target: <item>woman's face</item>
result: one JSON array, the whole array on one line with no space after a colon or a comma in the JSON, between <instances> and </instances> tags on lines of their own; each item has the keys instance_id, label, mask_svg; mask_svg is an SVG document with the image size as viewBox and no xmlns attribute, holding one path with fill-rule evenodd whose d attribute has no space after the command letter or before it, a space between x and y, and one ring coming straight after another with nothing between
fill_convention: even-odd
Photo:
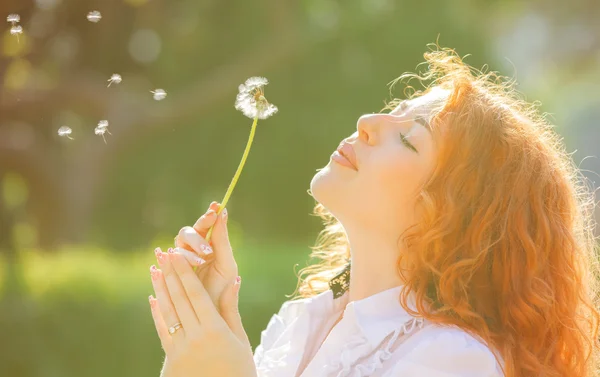
<instances>
[{"instance_id":1,"label":"woman's face","mask_svg":"<svg viewBox=\"0 0 600 377\"><path fill-rule=\"evenodd\" d=\"M403 102L388 114L368 114L360 117L357 124L357 131L344 141L352 147L342 151L344 155L355 154L350 159L355 167L349 165L333 154L327 165L318 171L311 182L311 191L316 200L326 207L344 226L377 227L381 230L386 228L398 230L397 226L413 218L412 205L421 186L432 172L436 159L436 149L430 128L426 121L433 105L443 99L443 92L434 90L422 96Z\"/></svg>"}]
</instances>

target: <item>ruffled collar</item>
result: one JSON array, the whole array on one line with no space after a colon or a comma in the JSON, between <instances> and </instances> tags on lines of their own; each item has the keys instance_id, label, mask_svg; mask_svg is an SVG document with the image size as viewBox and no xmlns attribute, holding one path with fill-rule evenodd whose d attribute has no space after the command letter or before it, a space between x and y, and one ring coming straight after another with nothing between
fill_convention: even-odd
<instances>
[{"instance_id":1,"label":"ruffled collar","mask_svg":"<svg viewBox=\"0 0 600 377\"><path fill-rule=\"evenodd\" d=\"M380 292L360 300L349 302L349 291L334 300L333 290L328 290L309 298L285 302L279 315L274 316L262 338L266 349L257 355L259 376L264 377L295 376L300 363L311 331L343 312L343 316L338 325L334 326L321 346L301 374L302 377L314 376L357 377L370 375L384 363L391 355L391 347L401 335L411 333L416 326L423 327L423 321L408 314L400 304L400 296L403 286L398 286ZM415 309L413 296L409 295L409 308Z\"/></svg>"},{"instance_id":2,"label":"ruffled collar","mask_svg":"<svg viewBox=\"0 0 600 377\"><path fill-rule=\"evenodd\" d=\"M328 318L343 310L343 321L354 321L366 339L375 347L383 341L388 335L413 318L400 304L400 296L403 286L401 285L377 293L360 300L349 302L349 290L335 300L332 290L328 290L307 299L305 308L314 316ZM408 298L409 309L416 310L414 295L410 294Z\"/></svg>"}]
</instances>

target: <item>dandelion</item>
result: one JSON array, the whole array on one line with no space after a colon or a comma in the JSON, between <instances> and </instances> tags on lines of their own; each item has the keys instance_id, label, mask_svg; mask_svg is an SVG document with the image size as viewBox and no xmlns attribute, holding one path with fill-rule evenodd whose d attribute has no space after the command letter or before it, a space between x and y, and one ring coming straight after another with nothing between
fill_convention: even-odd
<instances>
[{"instance_id":1,"label":"dandelion","mask_svg":"<svg viewBox=\"0 0 600 377\"><path fill-rule=\"evenodd\" d=\"M71 140L75 140L69 135L72 133L72 129L66 126L63 126L58 129L58 135L62 137L66 137Z\"/></svg>"},{"instance_id":2,"label":"dandelion","mask_svg":"<svg viewBox=\"0 0 600 377\"><path fill-rule=\"evenodd\" d=\"M87 14L87 19L88 21L96 23L100 21L102 17L101 13L99 11L93 10L95 11L92 11Z\"/></svg>"},{"instance_id":3,"label":"dandelion","mask_svg":"<svg viewBox=\"0 0 600 377\"><path fill-rule=\"evenodd\" d=\"M267 102L262 87L268 84L267 79L262 77L253 77L248 79L245 83L239 86L239 92L236 99L235 108L243 112L244 115L250 118L266 119L277 112L277 107Z\"/></svg>"},{"instance_id":4,"label":"dandelion","mask_svg":"<svg viewBox=\"0 0 600 377\"><path fill-rule=\"evenodd\" d=\"M16 23L20 22L20 15L18 14L9 14L7 17L7 22L8 22L14 25Z\"/></svg>"},{"instance_id":5,"label":"dandelion","mask_svg":"<svg viewBox=\"0 0 600 377\"><path fill-rule=\"evenodd\" d=\"M109 82L108 86L109 88L112 83L119 84L120 84L122 80L122 77L118 74L113 74L109 80L106 80Z\"/></svg>"},{"instance_id":6,"label":"dandelion","mask_svg":"<svg viewBox=\"0 0 600 377\"><path fill-rule=\"evenodd\" d=\"M154 94L153 95L154 100L159 101L165 99L167 95L166 91L162 89L156 89L153 91L150 92Z\"/></svg>"},{"instance_id":7,"label":"dandelion","mask_svg":"<svg viewBox=\"0 0 600 377\"><path fill-rule=\"evenodd\" d=\"M105 133L111 134L108 130L108 126L109 124L107 120L103 120L99 121L98 125L94 130L94 131L96 135L100 135L102 136L105 143L106 145Z\"/></svg>"},{"instance_id":8,"label":"dandelion","mask_svg":"<svg viewBox=\"0 0 600 377\"><path fill-rule=\"evenodd\" d=\"M220 214L225 207L241 173L250 150L254 136L258 119L266 119L273 115L278 111L277 107L267 101L264 95L263 87L268 84L268 80L263 77L251 77L238 87L239 92L235 102L235 108L241 111L246 116L254 120L251 129L250 134L242 159L232 180L227 190L224 198L217 213ZM212 233L212 227L207 234L206 240L209 241Z\"/></svg>"}]
</instances>

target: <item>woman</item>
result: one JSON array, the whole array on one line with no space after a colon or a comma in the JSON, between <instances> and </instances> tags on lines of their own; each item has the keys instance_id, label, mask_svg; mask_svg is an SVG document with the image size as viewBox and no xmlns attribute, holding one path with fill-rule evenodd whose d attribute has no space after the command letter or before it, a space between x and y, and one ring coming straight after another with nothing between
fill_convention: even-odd
<instances>
[{"instance_id":1,"label":"woman","mask_svg":"<svg viewBox=\"0 0 600 377\"><path fill-rule=\"evenodd\" d=\"M303 269L298 291L300 299L287 301L269 322L253 355L237 311L237 269L225 227L226 211L216 217L217 203L191 227L183 228L176 239L177 248L169 254L157 252L164 273L152 267L157 300L151 297L152 310L167 358L162 372L168 377L201 376L263 376L290 377L351 376L464 377L595 376L599 317L596 298L595 264L592 209L595 202L557 136L536 109L517 98L510 83L502 82L492 73L475 72L449 49L424 54L430 69L424 77L406 73L398 79L434 80L424 91L386 105L387 113L365 115L359 118L356 132L344 140L328 165L318 171L311 183L311 192L318 203L315 209L327 224L312 255L323 262ZM203 237L213 224L214 228L213 250ZM197 265L199 280L191 271L191 265Z\"/></svg>"}]
</instances>

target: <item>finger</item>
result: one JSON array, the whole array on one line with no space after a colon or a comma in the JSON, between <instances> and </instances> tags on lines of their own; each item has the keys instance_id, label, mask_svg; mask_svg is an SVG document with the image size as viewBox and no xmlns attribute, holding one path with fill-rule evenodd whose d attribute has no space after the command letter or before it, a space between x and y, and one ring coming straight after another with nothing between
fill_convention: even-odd
<instances>
[{"instance_id":1,"label":"finger","mask_svg":"<svg viewBox=\"0 0 600 377\"><path fill-rule=\"evenodd\" d=\"M174 252L183 255L188 262L193 266L200 266L206 263L206 260L200 257L193 252L180 247L174 248Z\"/></svg>"},{"instance_id":2,"label":"finger","mask_svg":"<svg viewBox=\"0 0 600 377\"><path fill-rule=\"evenodd\" d=\"M190 266L181 255L175 254L171 254L169 255L171 263L179 278L194 310L197 316L200 321L201 325L212 325L217 318L221 318L208 293L202 283L195 274Z\"/></svg>"},{"instance_id":3,"label":"finger","mask_svg":"<svg viewBox=\"0 0 600 377\"><path fill-rule=\"evenodd\" d=\"M217 251L215 254L215 261L218 265L218 268L226 273L227 277L236 278L238 271L237 266L229 238L227 226L227 222L228 212L226 207L221 212L213 229L213 245Z\"/></svg>"},{"instance_id":4,"label":"finger","mask_svg":"<svg viewBox=\"0 0 600 377\"><path fill-rule=\"evenodd\" d=\"M201 256L205 256L213 253L213 249L212 249L207 241L199 234L197 230L192 227L188 226L181 228L176 239L177 247L188 249L188 247Z\"/></svg>"},{"instance_id":5,"label":"finger","mask_svg":"<svg viewBox=\"0 0 600 377\"><path fill-rule=\"evenodd\" d=\"M167 327L172 326L181 321L178 316L169 294L163 272L153 265L150 269L153 287L161 314L162 317ZM156 248L155 252L158 262L161 267L165 264L167 258L167 254L162 252L160 248ZM183 332L177 331L174 336Z\"/></svg>"},{"instance_id":6,"label":"finger","mask_svg":"<svg viewBox=\"0 0 600 377\"><path fill-rule=\"evenodd\" d=\"M241 281L241 277L238 277L229 284L220 299L221 315L233 333L237 336L239 340L249 345L250 343L244 328L239 311L239 292Z\"/></svg>"},{"instance_id":7,"label":"finger","mask_svg":"<svg viewBox=\"0 0 600 377\"><path fill-rule=\"evenodd\" d=\"M216 213L218 210L218 203L212 202L209 208L209 210L198 219L193 226L193 227L202 237L206 237L208 231L213 225L216 220Z\"/></svg>"},{"instance_id":8,"label":"finger","mask_svg":"<svg viewBox=\"0 0 600 377\"><path fill-rule=\"evenodd\" d=\"M161 345L166 354L170 354L172 350L172 340L159 308L158 300L154 298L150 294L149 300L153 321L154 321L157 333L161 342Z\"/></svg>"},{"instance_id":9,"label":"finger","mask_svg":"<svg viewBox=\"0 0 600 377\"><path fill-rule=\"evenodd\" d=\"M171 257L175 255L172 248L169 248L166 256L164 265L162 266L163 273L166 283L167 289L176 312L184 328L186 334L189 333L191 334L199 332L199 322L197 317L178 276L171 263ZM184 263L190 268L189 263Z\"/></svg>"}]
</instances>

